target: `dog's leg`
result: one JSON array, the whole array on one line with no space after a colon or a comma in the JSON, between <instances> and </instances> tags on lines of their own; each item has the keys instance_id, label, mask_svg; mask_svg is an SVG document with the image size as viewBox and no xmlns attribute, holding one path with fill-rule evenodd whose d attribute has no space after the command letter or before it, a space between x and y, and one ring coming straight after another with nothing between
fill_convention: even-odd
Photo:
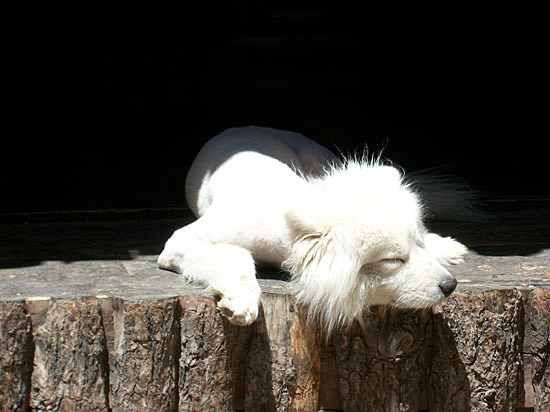
<instances>
[{"instance_id":1,"label":"dog's leg","mask_svg":"<svg viewBox=\"0 0 550 412\"><path fill-rule=\"evenodd\" d=\"M426 251L436 258L439 263L446 265L463 263L464 259L463 258L468 252L467 248L459 242L449 237L445 237L445 238L433 233L427 233L424 238L425 246Z\"/></svg>"},{"instance_id":2,"label":"dog's leg","mask_svg":"<svg viewBox=\"0 0 550 412\"><path fill-rule=\"evenodd\" d=\"M209 291L219 295L218 307L231 323L242 325L247 325L253 322L257 317L261 291L255 275L255 266L252 256L249 251L241 247L224 243L213 243L205 239L204 233L194 230L196 225L192 224L176 231L166 243L165 247L158 259L158 263L161 268L171 270L184 275L188 280L201 284Z\"/></svg>"}]
</instances>

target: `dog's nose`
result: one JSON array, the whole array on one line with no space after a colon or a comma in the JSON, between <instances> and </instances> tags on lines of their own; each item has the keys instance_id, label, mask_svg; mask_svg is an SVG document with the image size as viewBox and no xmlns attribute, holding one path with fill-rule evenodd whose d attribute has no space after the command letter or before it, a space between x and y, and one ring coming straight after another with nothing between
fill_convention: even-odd
<instances>
[{"instance_id":1,"label":"dog's nose","mask_svg":"<svg viewBox=\"0 0 550 412\"><path fill-rule=\"evenodd\" d=\"M449 279L444 280L440 282L439 287L443 293L445 297L448 297L455 289L457 285L457 281L454 277L450 277Z\"/></svg>"}]
</instances>

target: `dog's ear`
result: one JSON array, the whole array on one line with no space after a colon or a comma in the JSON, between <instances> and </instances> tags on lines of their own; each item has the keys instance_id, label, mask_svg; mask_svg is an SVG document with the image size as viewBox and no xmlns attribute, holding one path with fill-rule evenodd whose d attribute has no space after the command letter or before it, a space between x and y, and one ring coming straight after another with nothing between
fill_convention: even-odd
<instances>
[{"instance_id":1,"label":"dog's ear","mask_svg":"<svg viewBox=\"0 0 550 412\"><path fill-rule=\"evenodd\" d=\"M331 215L331 211L319 206L325 203L308 195L299 202L295 202L292 207L285 215L288 229L293 240L291 254L285 266L293 276L303 276L311 271L317 271L320 277L330 273L341 272L358 271L360 258L356 243L357 237L353 230Z\"/></svg>"},{"instance_id":2,"label":"dog's ear","mask_svg":"<svg viewBox=\"0 0 550 412\"><path fill-rule=\"evenodd\" d=\"M356 248L349 244L351 240L343 233L333 229L328 231L316 230L308 226L313 222L301 221L299 226L293 226L298 234L293 243L290 256L283 264L284 268L290 272L292 279L291 285L298 302L307 307L310 318L319 320L327 331L345 324L359 316L363 309L364 302L361 298L354 302L352 296L358 295L351 293L360 283L359 279L361 264Z\"/></svg>"}]
</instances>

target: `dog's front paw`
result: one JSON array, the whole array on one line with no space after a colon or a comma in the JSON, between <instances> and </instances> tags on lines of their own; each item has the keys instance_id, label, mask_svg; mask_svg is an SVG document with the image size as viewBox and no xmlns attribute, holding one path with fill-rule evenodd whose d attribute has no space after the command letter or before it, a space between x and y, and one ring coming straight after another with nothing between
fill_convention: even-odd
<instances>
[{"instance_id":1,"label":"dog's front paw","mask_svg":"<svg viewBox=\"0 0 550 412\"><path fill-rule=\"evenodd\" d=\"M449 265L455 265L459 264L464 263L464 258L468 253L468 251L466 247L458 242L457 242L456 249L452 254L445 256L445 263Z\"/></svg>"},{"instance_id":2,"label":"dog's front paw","mask_svg":"<svg viewBox=\"0 0 550 412\"><path fill-rule=\"evenodd\" d=\"M258 315L258 311L260 296L261 293L258 287L258 290L248 291L250 292L231 297L223 296L217 305L218 308L221 312L231 323L242 326L250 325L251 323L255 321Z\"/></svg>"},{"instance_id":3,"label":"dog's front paw","mask_svg":"<svg viewBox=\"0 0 550 412\"><path fill-rule=\"evenodd\" d=\"M165 248L158 258L157 261L159 268L182 274L183 269L181 264L182 260L181 257Z\"/></svg>"}]
</instances>

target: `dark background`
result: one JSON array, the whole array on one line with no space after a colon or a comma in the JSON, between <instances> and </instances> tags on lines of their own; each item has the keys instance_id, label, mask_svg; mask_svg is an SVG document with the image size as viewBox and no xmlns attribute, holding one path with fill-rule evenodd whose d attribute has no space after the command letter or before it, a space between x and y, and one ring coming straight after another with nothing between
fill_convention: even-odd
<instances>
[{"instance_id":1,"label":"dark background","mask_svg":"<svg viewBox=\"0 0 550 412\"><path fill-rule=\"evenodd\" d=\"M183 180L191 161L206 139L231 126L254 124L295 130L346 153L368 145L373 152L385 147L385 155L408 170L438 166L467 180L474 188L499 196L518 198L549 197L547 150L549 78L548 56L548 3L374 1L356 2L258 0L191 2L181 1L152 2L79 1L56 5L46 1L34 6L26 3L2 12L4 77L2 170L0 212L107 208L184 207Z\"/></svg>"}]
</instances>

